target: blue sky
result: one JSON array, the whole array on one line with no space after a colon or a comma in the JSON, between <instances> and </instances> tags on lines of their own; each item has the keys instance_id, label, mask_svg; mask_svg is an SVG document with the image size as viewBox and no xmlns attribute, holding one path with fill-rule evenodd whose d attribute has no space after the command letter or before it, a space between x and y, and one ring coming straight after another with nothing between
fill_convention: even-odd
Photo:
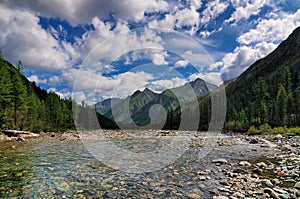
<instances>
[{"instance_id":1,"label":"blue sky","mask_svg":"<svg viewBox=\"0 0 300 199\"><path fill-rule=\"evenodd\" d=\"M224 81L238 76L257 60L266 56L272 51L300 25L300 0L210 0L146 0L55 0L51 1L37 0L25 0L21 1L0 1L0 44L4 57L14 64L20 59L24 66L23 72L31 81L35 81L40 87L50 91L55 91L63 97L73 96L77 101L85 100L91 103L111 97L125 97L131 94L137 89L142 90L147 87L156 92L160 92L165 89L182 85L197 78L201 78L211 83L220 84ZM95 94L100 97L94 99Z\"/></svg>"}]
</instances>

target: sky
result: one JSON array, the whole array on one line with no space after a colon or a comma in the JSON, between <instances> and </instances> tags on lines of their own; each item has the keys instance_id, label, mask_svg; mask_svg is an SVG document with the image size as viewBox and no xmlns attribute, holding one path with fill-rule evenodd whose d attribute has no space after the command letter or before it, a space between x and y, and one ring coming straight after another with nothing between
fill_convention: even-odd
<instances>
[{"instance_id":1,"label":"sky","mask_svg":"<svg viewBox=\"0 0 300 199\"><path fill-rule=\"evenodd\" d=\"M50 1L40 0L24 0L20 1L0 0L0 46L3 56L15 66L19 59L23 64L23 72L25 76L42 88L48 91L56 91L63 99L71 96L79 102L83 100L92 103L113 97L124 98L138 90L149 88L158 93L168 88L180 86L199 77L210 83L220 85L224 81L237 77L253 63L269 54L300 25L300 0L169 0L54 0Z\"/></svg>"}]
</instances>

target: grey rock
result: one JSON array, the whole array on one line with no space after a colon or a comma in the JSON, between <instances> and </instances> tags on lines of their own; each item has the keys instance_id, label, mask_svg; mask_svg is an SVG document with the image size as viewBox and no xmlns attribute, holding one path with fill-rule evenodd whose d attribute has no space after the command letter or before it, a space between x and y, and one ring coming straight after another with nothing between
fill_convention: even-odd
<instances>
[{"instance_id":1,"label":"grey rock","mask_svg":"<svg viewBox=\"0 0 300 199\"><path fill-rule=\"evenodd\" d=\"M262 174L262 170L257 168L252 170L253 173L261 175Z\"/></svg>"},{"instance_id":2,"label":"grey rock","mask_svg":"<svg viewBox=\"0 0 300 199\"><path fill-rule=\"evenodd\" d=\"M281 189L275 188L273 188L274 191L280 194L288 194L288 192Z\"/></svg>"},{"instance_id":3,"label":"grey rock","mask_svg":"<svg viewBox=\"0 0 300 199\"><path fill-rule=\"evenodd\" d=\"M245 174L249 173L245 170L240 168L237 168L233 170L233 173L241 173Z\"/></svg>"},{"instance_id":4,"label":"grey rock","mask_svg":"<svg viewBox=\"0 0 300 199\"><path fill-rule=\"evenodd\" d=\"M200 181L204 181L208 178L205 176L199 176L199 179Z\"/></svg>"},{"instance_id":5,"label":"grey rock","mask_svg":"<svg viewBox=\"0 0 300 199\"><path fill-rule=\"evenodd\" d=\"M253 139L248 143L251 144L258 144L259 143L258 140L254 139Z\"/></svg>"},{"instance_id":6,"label":"grey rock","mask_svg":"<svg viewBox=\"0 0 300 199\"><path fill-rule=\"evenodd\" d=\"M20 136L21 137L18 137L17 141L24 142L26 141L24 137Z\"/></svg>"},{"instance_id":7,"label":"grey rock","mask_svg":"<svg viewBox=\"0 0 300 199\"><path fill-rule=\"evenodd\" d=\"M273 187L274 186L271 181L266 179L266 180L263 181L263 184L268 187Z\"/></svg>"},{"instance_id":8,"label":"grey rock","mask_svg":"<svg viewBox=\"0 0 300 199\"><path fill-rule=\"evenodd\" d=\"M216 159L212 160L212 163L218 163L223 164L227 164L227 160L225 159L223 159L219 158L221 159Z\"/></svg>"},{"instance_id":9,"label":"grey rock","mask_svg":"<svg viewBox=\"0 0 300 199\"><path fill-rule=\"evenodd\" d=\"M279 194L279 198L284 199L289 199L290 198L289 194Z\"/></svg>"},{"instance_id":10,"label":"grey rock","mask_svg":"<svg viewBox=\"0 0 300 199\"><path fill-rule=\"evenodd\" d=\"M269 188L265 188L264 190L264 194L265 193L271 194L269 193L273 192L273 190Z\"/></svg>"},{"instance_id":11,"label":"grey rock","mask_svg":"<svg viewBox=\"0 0 300 199\"><path fill-rule=\"evenodd\" d=\"M271 179L271 182L275 185L279 185L281 182L277 179Z\"/></svg>"},{"instance_id":12,"label":"grey rock","mask_svg":"<svg viewBox=\"0 0 300 199\"><path fill-rule=\"evenodd\" d=\"M252 164L247 161L243 161L239 162L240 167L241 166L245 166L250 167L251 165Z\"/></svg>"},{"instance_id":13,"label":"grey rock","mask_svg":"<svg viewBox=\"0 0 300 199\"><path fill-rule=\"evenodd\" d=\"M226 196L216 196L215 199L230 199Z\"/></svg>"},{"instance_id":14,"label":"grey rock","mask_svg":"<svg viewBox=\"0 0 300 199\"><path fill-rule=\"evenodd\" d=\"M263 168L267 167L266 163L264 162L263 162L256 163L257 166L261 168Z\"/></svg>"},{"instance_id":15,"label":"grey rock","mask_svg":"<svg viewBox=\"0 0 300 199\"><path fill-rule=\"evenodd\" d=\"M294 188L298 189L299 191L300 189L300 181L298 182L294 185Z\"/></svg>"}]
</instances>

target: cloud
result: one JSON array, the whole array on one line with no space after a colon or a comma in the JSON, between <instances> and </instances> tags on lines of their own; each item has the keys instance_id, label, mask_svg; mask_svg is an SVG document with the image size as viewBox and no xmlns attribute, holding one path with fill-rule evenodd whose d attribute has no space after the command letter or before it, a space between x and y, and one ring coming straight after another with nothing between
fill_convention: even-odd
<instances>
[{"instance_id":1,"label":"cloud","mask_svg":"<svg viewBox=\"0 0 300 199\"><path fill-rule=\"evenodd\" d=\"M176 19L177 19L176 26L177 27L187 26L191 26L198 25L199 23L199 14L196 10L196 9L192 7L193 8L187 8L180 10L177 11L175 15Z\"/></svg>"},{"instance_id":2,"label":"cloud","mask_svg":"<svg viewBox=\"0 0 300 199\"><path fill-rule=\"evenodd\" d=\"M234 0L232 4L235 8L236 10L232 13L231 17L225 22L231 23L229 22L234 22L236 23L243 19L247 20L248 19L252 16L254 15L258 15L263 7L269 2L266 0L248 0L244 1Z\"/></svg>"},{"instance_id":3,"label":"cloud","mask_svg":"<svg viewBox=\"0 0 300 199\"><path fill-rule=\"evenodd\" d=\"M32 82L35 82L37 84L47 84L47 80L45 79L41 79L43 80L39 79L39 77L35 75L31 75L33 76L28 77L28 80Z\"/></svg>"},{"instance_id":4,"label":"cloud","mask_svg":"<svg viewBox=\"0 0 300 199\"><path fill-rule=\"evenodd\" d=\"M160 93L165 90L168 89L181 86L185 84L187 81L184 79L177 77L174 78L161 80L158 80L151 82L149 86L151 90L155 92Z\"/></svg>"},{"instance_id":5,"label":"cloud","mask_svg":"<svg viewBox=\"0 0 300 199\"><path fill-rule=\"evenodd\" d=\"M190 63L188 61L184 60L180 60L176 62L174 66L176 68L180 68L180 67L184 68Z\"/></svg>"},{"instance_id":6,"label":"cloud","mask_svg":"<svg viewBox=\"0 0 300 199\"><path fill-rule=\"evenodd\" d=\"M195 67L199 70L201 71L203 70L213 63L213 61L211 57L205 52L198 52L194 53L191 51L185 51L181 56L186 60L187 60Z\"/></svg>"},{"instance_id":7,"label":"cloud","mask_svg":"<svg viewBox=\"0 0 300 199\"><path fill-rule=\"evenodd\" d=\"M158 65L166 65L169 63L165 60L166 59L164 58L168 56L166 52L162 52L164 53L156 53L152 54L152 60L153 64Z\"/></svg>"},{"instance_id":8,"label":"cloud","mask_svg":"<svg viewBox=\"0 0 300 199\"><path fill-rule=\"evenodd\" d=\"M153 28L174 29L179 29L190 35L194 35L197 31L199 27L200 17L200 15L195 6L191 6L187 8L179 9L177 6L174 11L165 15L163 19L159 20L158 19L154 19L148 23L148 27Z\"/></svg>"},{"instance_id":9,"label":"cloud","mask_svg":"<svg viewBox=\"0 0 300 199\"><path fill-rule=\"evenodd\" d=\"M62 80L60 76L53 76L51 77L50 77L48 81L50 86L57 86L60 82L61 84Z\"/></svg>"},{"instance_id":10,"label":"cloud","mask_svg":"<svg viewBox=\"0 0 300 199\"><path fill-rule=\"evenodd\" d=\"M103 76L100 74L95 73L95 71L91 69L78 70L76 69L73 69L63 72L62 76L63 80L69 85L69 89L74 87L74 92L83 92L87 96L95 96L95 95L104 99L114 97L125 98L133 93L137 90L143 90L149 82L150 80L154 79L153 75L148 73L142 72L127 72L116 75L109 77Z\"/></svg>"},{"instance_id":11,"label":"cloud","mask_svg":"<svg viewBox=\"0 0 300 199\"><path fill-rule=\"evenodd\" d=\"M202 1L200 0L187 0L188 5L191 7L195 7L197 9L201 8L202 4Z\"/></svg>"},{"instance_id":12,"label":"cloud","mask_svg":"<svg viewBox=\"0 0 300 199\"><path fill-rule=\"evenodd\" d=\"M143 49L163 49L161 37L154 31L150 29L141 29L130 31L126 24L118 22L114 29L110 23L105 23L98 18L94 18L93 23L95 29L87 32L83 35L81 41L76 45L80 48L83 55L88 56L85 65L92 65L101 61L102 61L104 65L109 64L117 59L121 56L132 51ZM142 32L143 34L139 33Z\"/></svg>"},{"instance_id":13,"label":"cloud","mask_svg":"<svg viewBox=\"0 0 300 199\"><path fill-rule=\"evenodd\" d=\"M223 62L217 62L215 63L214 63L209 66L209 70L211 71L217 69L218 67L223 66Z\"/></svg>"},{"instance_id":14,"label":"cloud","mask_svg":"<svg viewBox=\"0 0 300 199\"><path fill-rule=\"evenodd\" d=\"M242 44L248 45L253 43L262 42L280 42L288 37L292 32L295 29L300 25L300 8L296 13L292 14L285 13L283 12L280 13L280 17L277 16L277 14L273 13L272 18L268 19L264 19L260 21L255 29L252 29L248 32L238 37L237 41Z\"/></svg>"},{"instance_id":15,"label":"cloud","mask_svg":"<svg viewBox=\"0 0 300 199\"><path fill-rule=\"evenodd\" d=\"M239 75L243 72L252 64L256 61L266 56L277 47L277 45L272 43L270 43L262 42L257 44L253 47L249 46L245 46L237 47L234 51L233 53L230 53L224 56L222 60L223 64L223 66L221 70L224 80L226 80L237 77Z\"/></svg>"},{"instance_id":16,"label":"cloud","mask_svg":"<svg viewBox=\"0 0 300 199\"><path fill-rule=\"evenodd\" d=\"M162 20L159 20L155 19L149 22L148 25L149 28L160 28L169 29L173 30L175 26L176 18L176 17L170 14L166 14Z\"/></svg>"},{"instance_id":17,"label":"cloud","mask_svg":"<svg viewBox=\"0 0 300 199\"><path fill-rule=\"evenodd\" d=\"M74 55L67 53L72 51L70 46L66 45L64 46L69 49L66 51L62 48L56 39L39 25L39 18L31 13L24 10L15 10L8 8L2 4L0 4L0 45L3 51L4 56L12 63L17 63L18 60L21 60L25 68L35 69L56 70L64 69L70 67L69 63L71 63Z\"/></svg>"},{"instance_id":18,"label":"cloud","mask_svg":"<svg viewBox=\"0 0 300 199\"><path fill-rule=\"evenodd\" d=\"M192 74L188 79L191 81L193 81L197 79L198 78L202 79L203 80L208 83L213 84L218 86L223 83L222 74L219 72L211 72L209 73L204 74L198 73Z\"/></svg>"},{"instance_id":19,"label":"cloud","mask_svg":"<svg viewBox=\"0 0 300 199\"><path fill-rule=\"evenodd\" d=\"M145 13L150 13L163 12L168 10L169 6L167 2L163 0L149 0L145 1L135 0L123 0L125 1L115 0L55 0L51 1L35 0L24 0L15 2L9 1L5 1L5 4L9 6L13 9L17 8L26 9L36 14L48 17L57 17L70 23L74 26L81 24L87 24L96 16L101 19L108 18L111 13L117 18L124 20L128 20L139 21L143 20Z\"/></svg>"},{"instance_id":20,"label":"cloud","mask_svg":"<svg viewBox=\"0 0 300 199\"><path fill-rule=\"evenodd\" d=\"M209 22L214 19L221 14L228 8L229 4L226 2L222 2L219 0L215 0L213 1L209 1L207 4L206 8L202 13L201 21L202 25L203 25Z\"/></svg>"}]
</instances>

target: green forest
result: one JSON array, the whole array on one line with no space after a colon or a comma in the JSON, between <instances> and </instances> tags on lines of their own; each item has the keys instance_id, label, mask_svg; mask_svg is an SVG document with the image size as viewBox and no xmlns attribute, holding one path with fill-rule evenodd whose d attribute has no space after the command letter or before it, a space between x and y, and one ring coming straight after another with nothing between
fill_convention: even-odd
<instances>
[{"instance_id":1,"label":"green forest","mask_svg":"<svg viewBox=\"0 0 300 199\"><path fill-rule=\"evenodd\" d=\"M295 127L300 125L300 85L299 81L300 75L299 71L293 75L290 71L289 67L284 67L281 72L277 74L276 81L272 83L265 80L262 76L257 79L257 82L252 85L251 88L241 93L236 93L233 95L227 97L228 104L226 128L238 131L246 131L251 127L259 127L266 124L273 128L276 127L289 127L287 128Z\"/></svg>"},{"instance_id":2,"label":"green forest","mask_svg":"<svg viewBox=\"0 0 300 199\"><path fill-rule=\"evenodd\" d=\"M33 82L28 81L22 74L22 64L20 60L17 64L17 67L13 67L9 62L5 61L1 52L0 59L0 125L1 129L14 129L27 130L35 132L46 131L59 131L74 128L74 125L72 111L72 99L61 99L56 93L52 92L47 93L46 91L41 89Z\"/></svg>"}]
</instances>

